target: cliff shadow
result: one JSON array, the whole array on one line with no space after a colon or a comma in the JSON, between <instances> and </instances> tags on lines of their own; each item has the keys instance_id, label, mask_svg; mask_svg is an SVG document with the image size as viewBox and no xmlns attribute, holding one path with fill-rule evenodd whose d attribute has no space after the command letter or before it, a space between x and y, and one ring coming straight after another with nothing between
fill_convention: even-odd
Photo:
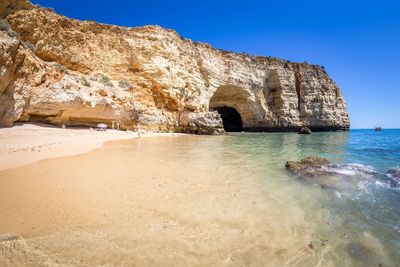
<instances>
[{"instance_id":1,"label":"cliff shadow","mask_svg":"<svg viewBox=\"0 0 400 267\"><path fill-rule=\"evenodd\" d=\"M243 124L242 119L238 111L234 108L233 108L225 106L221 107L218 107L214 108L220 115L222 119L223 123L224 130L227 132L239 132L243 131Z\"/></svg>"}]
</instances>

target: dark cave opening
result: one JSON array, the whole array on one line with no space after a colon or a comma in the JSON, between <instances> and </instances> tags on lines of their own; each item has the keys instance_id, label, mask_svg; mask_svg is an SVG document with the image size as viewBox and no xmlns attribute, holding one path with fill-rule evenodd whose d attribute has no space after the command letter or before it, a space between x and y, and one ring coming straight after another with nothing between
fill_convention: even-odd
<instances>
[{"instance_id":1,"label":"dark cave opening","mask_svg":"<svg viewBox=\"0 0 400 267\"><path fill-rule=\"evenodd\" d=\"M234 108L224 106L222 107L216 107L212 109L216 110L219 113L222 119L223 123L224 130L227 132L239 132L243 131L243 124L241 116L238 111Z\"/></svg>"}]
</instances>

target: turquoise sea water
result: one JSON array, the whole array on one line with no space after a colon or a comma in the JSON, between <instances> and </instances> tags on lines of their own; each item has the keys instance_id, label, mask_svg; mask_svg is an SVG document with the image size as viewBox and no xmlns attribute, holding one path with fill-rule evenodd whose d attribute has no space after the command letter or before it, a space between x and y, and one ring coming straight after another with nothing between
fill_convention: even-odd
<instances>
[{"instance_id":1,"label":"turquoise sea water","mask_svg":"<svg viewBox=\"0 0 400 267\"><path fill-rule=\"evenodd\" d=\"M300 253L293 256L293 262L288 261L283 265L358 266L400 266L400 129L387 129L380 132L372 130L352 130L348 132L318 132L311 135L299 135L295 133L230 133L226 136L218 137L189 137L150 147L143 143L141 153L150 153L156 158L158 154L171 160L178 158L186 164L182 167L192 173L198 172L207 175L213 174L216 179L228 180L238 184L259 182L259 189L247 192L250 195L268 196L275 209L283 211L276 219L279 224L289 220L294 223L289 228L296 240L306 238L306 233L312 233L312 238L307 242L314 255L310 261ZM325 169L334 174L325 177L304 178L288 173L284 166L287 160L299 160L308 156L316 156L328 158L333 164ZM305 214L305 222L297 224L290 208L296 208ZM264 212L273 212L270 206Z\"/></svg>"},{"instance_id":2,"label":"turquoise sea water","mask_svg":"<svg viewBox=\"0 0 400 267\"><path fill-rule=\"evenodd\" d=\"M244 149L251 151L266 152L266 147L270 151L274 151L278 156L286 154L295 155L299 158L310 155L325 157L336 163L358 163L371 166L381 171L385 171L389 168L400 166L400 129L389 129L378 132L371 130L357 130L346 132L317 132L311 135L295 135L291 133L230 133L229 135L237 138L232 143L240 142Z\"/></svg>"},{"instance_id":3,"label":"turquoise sea water","mask_svg":"<svg viewBox=\"0 0 400 267\"><path fill-rule=\"evenodd\" d=\"M229 149L237 149L247 154L251 162L257 162L257 169L264 174L265 179L294 179L301 184L298 199L302 198L304 187L320 187L322 194L316 194L313 199L303 205L311 213L316 202L329 212L326 219L330 229L320 229L322 235L337 239L331 250L342 250L338 254L344 258L348 256L351 263L370 266L379 266L379 257L386 258L388 266L400 266L400 129L387 129L380 132L372 130L352 130L348 132L323 132L310 135L299 135L291 133L255 133L229 134L233 137L227 140ZM282 168L286 160L299 160L308 156L316 156L328 158L334 164L330 170L339 174L331 179L305 179L293 177ZM337 259L336 263L350 262ZM273 173L273 178L269 176Z\"/></svg>"}]
</instances>

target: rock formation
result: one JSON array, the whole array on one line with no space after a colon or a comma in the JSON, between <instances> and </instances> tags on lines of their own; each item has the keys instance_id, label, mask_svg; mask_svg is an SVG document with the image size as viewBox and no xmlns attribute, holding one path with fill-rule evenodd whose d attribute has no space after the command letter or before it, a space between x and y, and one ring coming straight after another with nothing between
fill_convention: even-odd
<instances>
[{"instance_id":1,"label":"rock formation","mask_svg":"<svg viewBox=\"0 0 400 267\"><path fill-rule=\"evenodd\" d=\"M385 175L387 180L388 180L391 187L400 187L400 167L396 167L398 168L392 168L387 171Z\"/></svg>"},{"instance_id":2,"label":"rock formation","mask_svg":"<svg viewBox=\"0 0 400 267\"><path fill-rule=\"evenodd\" d=\"M312 134L312 131L307 127L302 127L298 133L299 134Z\"/></svg>"},{"instance_id":3,"label":"rock formation","mask_svg":"<svg viewBox=\"0 0 400 267\"><path fill-rule=\"evenodd\" d=\"M115 120L124 129L134 128L139 121L143 128L158 131L175 131L205 133L223 132L223 122L217 110L223 107L228 107L240 114L243 130L298 130L305 125L313 130L325 130L348 129L349 121L346 104L338 87L326 73L323 67L306 63L295 63L270 57L261 57L229 52L213 48L206 44L184 39L174 31L155 26L131 28L114 26L72 19L56 14L52 10L35 6L24 0L3 0L0 5L0 118L1 126L8 126L17 121L39 121L53 124L82 125L111 124Z\"/></svg>"},{"instance_id":4,"label":"rock formation","mask_svg":"<svg viewBox=\"0 0 400 267\"><path fill-rule=\"evenodd\" d=\"M399 190L400 184L400 167L392 168L383 173L376 170L372 167L356 163L341 163L337 164L331 163L328 159L317 157L306 157L299 161L289 161L285 163L285 168L296 177L301 180L309 182L315 185L319 185L324 189L332 189L336 191L345 191L349 190L360 189L360 186L364 187L366 182L367 183L379 184L388 188L394 188L394 190Z\"/></svg>"},{"instance_id":5,"label":"rock formation","mask_svg":"<svg viewBox=\"0 0 400 267\"><path fill-rule=\"evenodd\" d=\"M303 176L308 177L320 176L329 174L329 172L323 171L321 168L322 166L330 164L330 161L324 158L316 157L309 157L305 158L300 161L290 161L286 162L285 166L287 170L295 174Z\"/></svg>"}]
</instances>

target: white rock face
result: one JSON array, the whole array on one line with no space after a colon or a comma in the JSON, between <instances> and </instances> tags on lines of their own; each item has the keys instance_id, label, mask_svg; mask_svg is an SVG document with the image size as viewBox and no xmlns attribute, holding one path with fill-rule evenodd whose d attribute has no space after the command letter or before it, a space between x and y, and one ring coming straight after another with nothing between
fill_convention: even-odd
<instances>
[{"instance_id":1,"label":"white rock face","mask_svg":"<svg viewBox=\"0 0 400 267\"><path fill-rule=\"evenodd\" d=\"M258 57L215 49L206 44L193 42L179 36L176 32L155 26L128 28L112 26L70 19L56 14L50 10L31 6L21 1L21 7L0 10L13 30L0 32L0 105L0 123L5 126L20 120L41 121L56 124L93 125L102 122L110 125L117 120L124 129L133 128L139 121L144 128L160 131L179 131L203 133L220 133L222 128L221 117L211 109L225 106L234 108L239 112L245 130L297 130L304 126L317 130L349 129L349 120L346 104L338 87L329 77L322 67L305 63L294 63L270 57Z\"/></svg>"}]
</instances>

